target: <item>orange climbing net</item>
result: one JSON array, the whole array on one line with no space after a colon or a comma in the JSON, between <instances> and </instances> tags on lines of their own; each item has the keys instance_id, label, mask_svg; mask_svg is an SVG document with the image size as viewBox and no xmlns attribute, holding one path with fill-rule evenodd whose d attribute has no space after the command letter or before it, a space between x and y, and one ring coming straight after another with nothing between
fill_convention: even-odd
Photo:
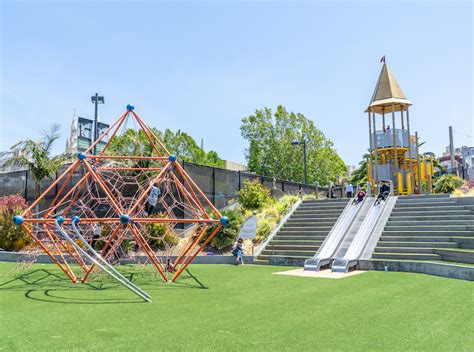
<instances>
[{"instance_id":1,"label":"orange climbing net","mask_svg":"<svg viewBox=\"0 0 474 352\"><path fill-rule=\"evenodd\" d=\"M165 281L175 281L185 269L228 221L214 206L159 139L154 131L146 125L130 104L126 111L83 153L79 153L76 160L20 215L15 217L15 222L23 227L36 243L61 269L74 282L85 281L94 270L94 264L88 264L79 251L57 233L56 222L60 217L63 230L71 233L73 223L78 227L83 237L91 244L102 240L101 257L110 262L119 257L118 252L124 240L133 241L137 250L141 251ZM153 245L157 241L162 245L172 242L168 238L178 238L177 230L187 229L188 239L172 262L169 251L165 259L157 255ZM124 136L130 129L132 124L143 138L141 147L130 150L116 145L119 136ZM38 205L56 187L57 193L48 208L38 211ZM159 192L152 211L146 206L153 188ZM90 154L100 142L104 147L98 155ZM158 223L160 227L158 234L150 229ZM81 175L78 181L71 184L77 174ZM71 263L77 264L73 272Z\"/></svg>"}]
</instances>

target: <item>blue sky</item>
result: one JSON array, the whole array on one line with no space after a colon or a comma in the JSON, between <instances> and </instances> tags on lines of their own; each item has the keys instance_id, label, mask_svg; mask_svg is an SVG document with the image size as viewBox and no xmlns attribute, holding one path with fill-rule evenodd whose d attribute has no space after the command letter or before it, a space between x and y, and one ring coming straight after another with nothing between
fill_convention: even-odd
<instances>
[{"instance_id":1,"label":"blue sky","mask_svg":"<svg viewBox=\"0 0 474 352\"><path fill-rule=\"evenodd\" d=\"M146 122L161 129L185 130L199 142L203 137L206 150L212 149L228 160L243 162L246 144L240 135L240 119L258 108L285 105L288 110L302 113L309 118L330 138L346 163L356 165L369 143L366 109L381 67L380 58L383 54L406 95L414 104L411 112L412 130L417 130L425 142L424 151L442 152L448 143L448 125L454 125L456 144L473 144L474 127L472 106L473 90L473 7L471 1L413 1L389 2L381 1L248 2L83 1L2 1L1 5L1 150L7 149L18 140L38 136L41 130L56 122L61 124L63 136L56 151L62 151L75 108L80 116L93 117L93 107L89 97L97 91L105 96L106 104L100 106L101 121L111 122L122 113L126 104L131 103Z\"/></svg>"}]
</instances>

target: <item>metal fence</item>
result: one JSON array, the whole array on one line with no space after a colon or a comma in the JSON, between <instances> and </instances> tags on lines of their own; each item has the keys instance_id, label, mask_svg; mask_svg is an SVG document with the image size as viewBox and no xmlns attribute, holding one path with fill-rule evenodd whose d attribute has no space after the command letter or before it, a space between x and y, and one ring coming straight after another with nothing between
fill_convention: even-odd
<instances>
[{"instance_id":1,"label":"metal fence","mask_svg":"<svg viewBox=\"0 0 474 352\"><path fill-rule=\"evenodd\" d=\"M238 193L242 187L245 180L257 180L262 183L265 187L271 191L272 195L277 196L284 194L302 194L327 193L327 187L319 187L316 185L307 185L290 181L276 179L246 172L236 171L200 165L182 161L182 165L184 169L210 200L216 207L222 208L233 203L237 200ZM16 194L23 196L29 203L35 199L35 182L31 173L27 170L4 173L0 173L0 196ZM49 203L56 195L62 184L60 181L59 184L48 193L41 207L47 207ZM82 171L78 168L65 189L66 193L82 176ZM54 179L50 179L42 182L40 186L41 193L51 185ZM65 165L56 175L60 175L69 165ZM342 196L342 192L340 188L336 188L336 192Z\"/></svg>"}]
</instances>

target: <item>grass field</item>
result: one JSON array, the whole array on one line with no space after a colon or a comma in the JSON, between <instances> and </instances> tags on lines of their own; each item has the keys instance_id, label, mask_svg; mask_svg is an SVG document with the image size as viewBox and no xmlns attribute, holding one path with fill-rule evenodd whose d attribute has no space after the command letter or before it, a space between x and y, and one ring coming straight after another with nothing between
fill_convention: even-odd
<instances>
[{"instance_id":1,"label":"grass field","mask_svg":"<svg viewBox=\"0 0 474 352\"><path fill-rule=\"evenodd\" d=\"M193 265L177 284L162 284L149 272L143 273L139 267L127 267L123 270L133 275L133 280L153 296L153 303L143 303L130 292L108 280L100 278L89 285L75 285L69 282L55 266L37 264L22 273L12 270L13 264L0 263L0 351L54 351L58 350L81 351L198 351L287 350L400 351L415 350L438 351L474 351L474 283L419 274L371 272L339 280L293 277L271 274L287 268L264 266Z\"/></svg>"}]
</instances>

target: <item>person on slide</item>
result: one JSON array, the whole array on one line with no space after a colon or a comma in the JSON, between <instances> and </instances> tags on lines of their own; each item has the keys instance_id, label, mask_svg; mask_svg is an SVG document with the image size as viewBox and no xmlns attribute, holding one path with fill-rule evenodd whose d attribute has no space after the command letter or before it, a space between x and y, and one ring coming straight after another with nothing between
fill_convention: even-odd
<instances>
[{"instance_id":1,"label":"person on slide","mask_svg":"<svg viewBox=\"0 0 474 352\"><path fill-rule=\"evenodd\" d=\"M386 183L382 183L379 194L378 193L377 199L375 203L375 205L378 205L382 200L385 201L390 193L390 186Z\"/></svg>"},{"instance_id":2,"label":"person on slide","mask_svg":"<svg viewBox=\"0 0 474 352\"><path fill-rule=\"evenodd\" d=\"M363 201L365 197L366 194L365 193L362 189L359 189L356 195L357 197L355 201L355 204L357 204Z\"/></svg>"}]
</instances>

